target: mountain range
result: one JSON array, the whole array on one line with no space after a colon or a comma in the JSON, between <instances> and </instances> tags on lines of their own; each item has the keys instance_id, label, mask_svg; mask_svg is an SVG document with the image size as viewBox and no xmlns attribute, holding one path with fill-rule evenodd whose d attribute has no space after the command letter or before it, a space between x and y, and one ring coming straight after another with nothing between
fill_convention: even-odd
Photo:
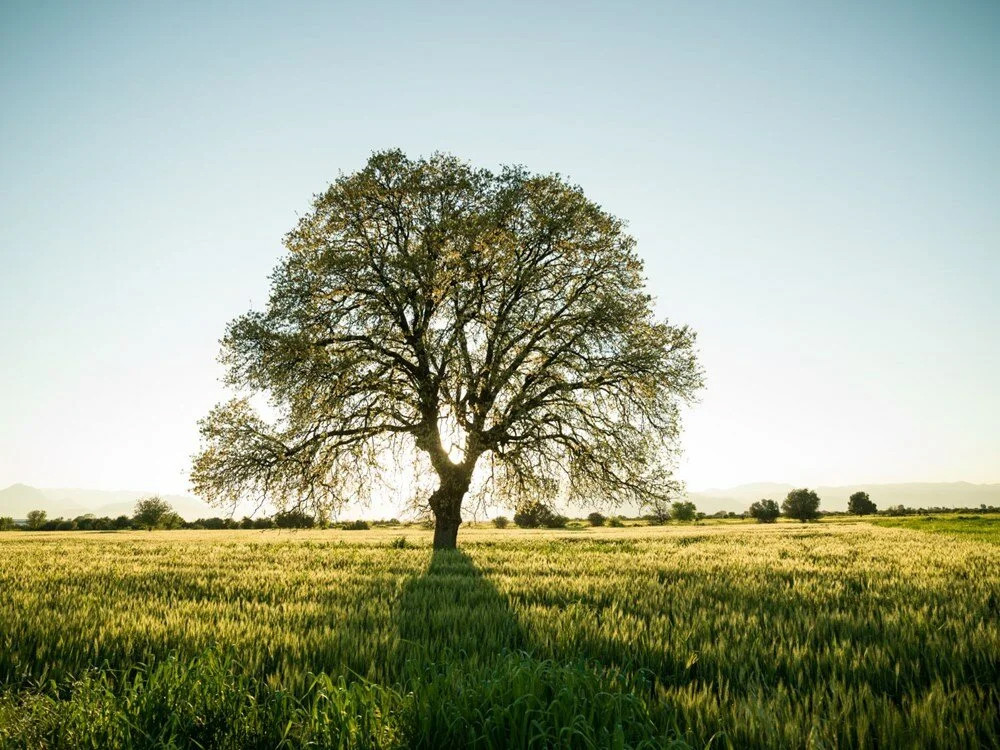
<instances>
[{"instance_id":1,"label":"mountain range","mask_svg":"<svg viewBox=\"0 0 1000 750\"><path fill-rule=\"evenodd\" d=\"M99 516L114 517L133 514L136 501L140 498L155 493L136 491L109 491L69 488L41 489L22 484L15 484L0 491L0 516L9 516L22 520L30 510L44 510L50 518L61 517L72 518L89 513ZM213 508L197 498L183 495L160 495L186 520L223 515L221 511Z\"/></svg>"}]
</instances>

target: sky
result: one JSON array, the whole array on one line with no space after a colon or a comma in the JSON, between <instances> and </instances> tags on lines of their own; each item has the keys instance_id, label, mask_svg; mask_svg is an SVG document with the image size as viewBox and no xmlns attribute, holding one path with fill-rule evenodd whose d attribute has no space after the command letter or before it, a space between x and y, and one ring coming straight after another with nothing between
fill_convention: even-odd
<instances>
[{"instance_id":1,"label":"sky","mask_svg":"<svg viewBox=\"0 0 1000 750\"><path fill-rule=\"evenodd\" d=\"M372 151L396 146L415 156L446 150L485 168L514 163L567 176L607 210L630 223L660 315L695 328L707 387L686 414L679 477L695 490L764 480L809 485L907 481L1000 482L1000 6L995 2L306 3L67 3L9 0L0 4L0 484L185 492L200 417L225 396L215 355L227 320L267 301L268 275L282 254L281 237L332 179L360 168Z\"/></svg>"}]
</instances>

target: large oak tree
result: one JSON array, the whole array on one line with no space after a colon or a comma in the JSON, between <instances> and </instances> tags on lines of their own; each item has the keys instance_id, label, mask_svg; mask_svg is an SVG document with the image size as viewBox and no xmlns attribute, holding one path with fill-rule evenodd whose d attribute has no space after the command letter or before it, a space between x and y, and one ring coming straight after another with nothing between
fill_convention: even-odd
<instances>
[{"instance_id":1,"label":"large oak tree","mask_svg":"<svg viewBox=\"0 0 1000 750\"><path fill-rule=\"evenodd\" d=\"M415 478L434 477L427 501L435 519L434 547L454 548L466 494L491 493L508 505L553 493L593 502L642 504L677 491L670 472L679 432L678 404L691 398L702 383L691 330L656 320L644 286L643 267L622 224L558 176L532 174L517 166L490 173L445 154L413 161L397 150L375 153L362 171L338 178L285 238L288 254L273 273L269 305L232 321L222 342L230 384L246 395L216 407L201 423L203 443L191 473L195 491L218 504L252 497L322 512L365 496L377 477L416 460ZM253 393L268 396L267 419L252 407Z\"/></svg>"}]
</instances>

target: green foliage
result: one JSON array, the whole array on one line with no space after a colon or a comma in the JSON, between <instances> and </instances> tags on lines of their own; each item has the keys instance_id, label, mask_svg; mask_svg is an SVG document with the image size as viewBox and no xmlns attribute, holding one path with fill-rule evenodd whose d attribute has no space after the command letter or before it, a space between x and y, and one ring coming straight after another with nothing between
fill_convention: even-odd
<instances>
[{"instance_id":1,"label":"green foliage","mask_svg":"<svg viewBox=\"0 0 1000 750\"><path fill-rule=\"evenodd\" d=\"M820 498L814 491L804 488L790 491L782 504L782 512L788 517L804 522L818 518L819 514L818 510L820 502Z\"/></svg>"},{"instance_id":2,"label":"green foliage","mask_svg":"<svg viewBox=\"0 0 1000 750\"><path fill-rule=\"evenodd\" d=\"M613 516L608 519L608 526L614 528L624 528L626 524L624 522L621 517L617 516Z\"/></svg>"},{"instance_id":3,"label":"green foliage","mask_svg":"<svg viewBox=\"0 0 1000 750\"><path fill-rule=\"evenodd\" d=\"M286 534L219 531L4 537L0 579L0 748L150 747L295 748L517 747L663 747L681 740L694 747L733 748L994 747L1000 728L1000 622L996 617L1000 574L1000 546L957 533L948 537L865 524L638 528L612 532L507 534L481 529L470 535L466 554L391 544L395 530L375 530L361 538L338 530ZM969 517L949 521L975 528L995 520ZM934 527L943 519L906 518L896 522Z\"/></svg>"},{"instance_id":4,"label":"green foliage","mask_svg":"<svg viewBox=\"0 0 1000 750\"><path fill-rule=\"evenodd\" d=\"M682 522L687 522L694 521L697 516L697 512L695 504L689 501L677 501L672 503L670 515L672 519Z\"/></svg>"},{"instance_id":5,"label":"green foliage","mask_svg":"<svg viewBox=\"0 0 1000 750\"><path fill-rule=\"evenodd\" d=\"M878 511L876 504L870 500L868 493L860 491L852 494L849 499L848 504L848 512L852 514L861 516L874 514Z\"/></svg>"},{"instance_id":6,"label":"green foliage","mask_svg":"<svg viewBox=\"0 0 1000 750\"><path fill-rule=\"evenodd\" d=\"M169 503L157 496L152 496L145 498L141 498L136 502L133 519L136 526L149 530L165 526L179 520L179 516L174 513Z\"/></svg>"},{"instance_id":7,"label":"green foliage","mask_svg":"<svg viewBox=\"0 0 1000 750\"><path fill-rule=\"evenodd\" d=\"M587 521L591 526L596 527L603 526L606 521L606 517L602 514L598 512L591 512L587 517Z\"/></svg>"},{"instance_id":8,"label":"green foliage","mask_svg":"<svg viewBox=\"0 0 1000 750\"><path fill-rule=\"evenodd\" d=\"M749 511L749 516L755 519L760 523L774 523L780 515L780 509L776 501L769 499L762 499L751 504Z\"/></svg>"},{"instance_id":9,"label":"green foliage","mask_svg":"<svg viewBox=\"0 0 1000 750\"><path fill-rule=\"evenodd\" d=\"M343 523L341 526L344 530L357 531L369 530L371 527L368 522L360 519Z\"/></svg>"},{"instance_id":10,"label":"green foliage","mask_svg":"<svg viewBox=\"0 0 1000 750\"><path fill-rule=\"evenodd\" d=\"M8 531L16 529L17 527L12 517L4 516L0 516L0 531Z\"/></svg>"},{"instance_id":11,"label":"green foliage","mask_svg":"<svg viewBox=\"0 0 1000 750\"><path fill-rule=\"evenodd\" d=\"M497 516L492 519L492 523L494 527L498 529L502 529L506 528L509 524L509 519L504 516Z\"/></svg>"},{"instance_id":12,"label":"green foliage","mask_svg":"<svg viewBox=\"0 0 1000 750\"><path fill-rule=\"evenodd\" d=\"M871 520L881 526L909 529L940 534L946 534L1000 545L1000 516L986 517L978 515L954 514L952 515L927 515L902 518L881 518Z\"/></svg>"}]
</instances>

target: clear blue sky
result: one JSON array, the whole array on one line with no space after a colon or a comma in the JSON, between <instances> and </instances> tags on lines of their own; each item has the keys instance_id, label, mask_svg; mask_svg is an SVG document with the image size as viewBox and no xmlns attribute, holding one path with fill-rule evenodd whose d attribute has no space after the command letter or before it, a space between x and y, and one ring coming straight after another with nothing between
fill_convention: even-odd
<instances>
[{"instance_id":1,"label":"clear blue sky","mask_svg":"<svg viewBox=\"0 0 1000 750\"><path fill-rule=\"evenodd\" d=\"M630 222L662 313L696 328L708 381L701 404L688 413L681 477L694 489L762 480L812 484L888 481L1000 481L1000 8L998 2L556 3L60 3L7 0L0 13L0 483L185 491L189 456L198 447L195 423L222 394L215 355L227 319L265 301L268 274L282 251L280 238L338 171L355 171L372 150L399 146L415 156L445 149L484 167L510 163L567 174L605 207Z\"/></svg>"}]
</instances>

